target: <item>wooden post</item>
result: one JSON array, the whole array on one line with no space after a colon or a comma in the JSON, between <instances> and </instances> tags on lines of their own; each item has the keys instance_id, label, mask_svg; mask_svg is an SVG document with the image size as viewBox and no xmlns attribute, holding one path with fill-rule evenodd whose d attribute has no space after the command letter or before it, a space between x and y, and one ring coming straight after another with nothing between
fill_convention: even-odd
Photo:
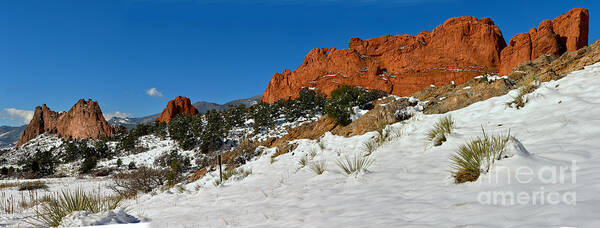
<instances>
[{"instance_id":1,"label":"wooden post","mask_svg":"<svg viewBox=\"0 0 600 228\"><path fill-rule=\"evenodd\" d=\"M221 155L218 155L219 170L220 172L219 171L220 175L220 180L222 184L223 181L222 172L222 168Z\"/></svg>"}]
</instances>

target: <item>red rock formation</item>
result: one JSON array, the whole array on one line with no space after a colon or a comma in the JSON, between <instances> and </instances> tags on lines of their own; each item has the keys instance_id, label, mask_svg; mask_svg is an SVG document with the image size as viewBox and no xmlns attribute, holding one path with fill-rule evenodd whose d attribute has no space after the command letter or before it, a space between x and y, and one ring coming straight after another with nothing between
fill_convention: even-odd
<instances>
[{"instance_id":1,"label":"red rock formation","mask_svg":"<svg viewBox=\"0 0 600 228\"><path fill-rule=\"evenodd\" d=\"M33 118L19 139L17 147L22 145L28 141L46 132L58 135L66 139L77 138L86 138L97 139L102 137L111 136L116 132L116 128L108 125L102 114L101 110L97 102L90 100L86 101L81 98L68 112L62 113L58 113L50 110L45 104L41 106L36 107Z\"/></svg>"},{"instance_id":2,"label":"red rock formation","mask_svg":"<svg viewBox=\"0 0 600 228\"><path fill-rule=\"evenodd\" d=\"M343 84L365 87L371 89L379 89L395 95L407 95L433 84L439 86L454 81L461 84L486 70L495 71L500 62L500 52L506 45L499 28L488 18L478 19L474 17L458 17L450 19L430 32L424 31L415 36L409 35L388 35L366 40L352 38L349 43L349 49L322 48L311 50L307 55L302 65L294 71L287 70L282 73L276 73L263 94L262 101L271 103L282 98L296 97L301 87L313 87L322 92L328 94L334 89Z\"/></svg>"},{"instance_id":3,"label":"red rock formation","mask_svg":"<svg viewBox=\"0 0 600 228\"><path fill-rule=\"evenodd\" d=\"M301 87L312 87L326 94L343 84L365 87L371 89L379 89L395 95L409 95L432 84L439 86L454 81L459 84L471 79L483 71L499 72L504 75L521 62L534 59L541 55L549 53L560 54L567 50L575 50L587 45L588 21L588 10L581 8L576 8L551 21L547 20L542 22L539 27L513 37L507 47L500 30L490 18L459 17L450 19L430 32L424 31L415 36L409 35L390 35L364 40L357 38L350 39L349 49L321 48L313 49L307 54L303 63L294 71L287 70L274 74L262 97L262 101L272 103L279 99L296 98Z\"/></svg>"},{"instance_id":4,"label":"red rock formation","mask_svg":"<svg viewBox=\"0 0 600 228\"><path fill-rule=\"evenodd\" d=\"M195 107L191 103L190 99L186 97L179 96L176 98L168 102L167 107L163 111L160 117L156 119L159 121L168 123L171 119L181 114L194 116L199 113Z\"/></svg>"},{"instance_id":5,"label":"red rock formation","mask_svg":"<svg viewBox=\"0 0 600 228\"><path fill-rule=\"evenodd\" d=\"M537 29L533 28L527 33L522 33L518 34L510 40L508 47L501 51L501 60L500 75L506 75L510 73L514 67L524 61L533 60L544 54L553 54L560 55L565 52L579 49L587 45L588 41L589 14L587 9L581 8L575 8L553 20L545 20L541 22Z\"/></svg>"}]
</instances>

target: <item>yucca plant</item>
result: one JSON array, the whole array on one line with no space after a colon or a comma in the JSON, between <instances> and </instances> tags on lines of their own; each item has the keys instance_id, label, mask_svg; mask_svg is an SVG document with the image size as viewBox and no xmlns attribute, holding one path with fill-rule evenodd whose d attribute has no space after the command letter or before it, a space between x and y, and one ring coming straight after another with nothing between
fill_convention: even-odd
<instances>
[{"instance_id":1,"label":"yucca plant","mask_svg":"<svg viewBox=\"0 0 600 228\"><path fill-rule=\"evenodd\" d=\"M45 203L41 204L40 208L36 209L36 216L32 218L31 225L38 227L55 227L59 226L63 218L75 211L87 211L92 213L96 213L104 211L113 210L120 206L122 201L122 197L111 197L103 196L99 193L91 192L86 192L81 189L79 189L72 192L67 190L63 190L55 195L56 196L49 197Z\"/></svg>"},{"instance_id":2,"label":"yucca plant","mask_svg":"<svg viewBox=\"0 0 600 228\"><path fill-rule=\"evenodd\" d=\"M454 121L451 115L441 117L438 121L433 127L433 128L428 131L427 136L427 140L431 142L436 146L443 144L441 143L446 141L446 136L447 134L451 134L452 130L454 127Z\"/></svg>"},{"instance_id":3,"label":"yucca plant","mask_svg":"<svg viewBox=\"0 0 600 228\"><path fill-rule=\"evenodd\" d=\"M222 182L220 178L220 177L215 180L214 185L217 186L221 185L224 182L232 178L233 177L239 177L239 179L243 179L253 173L251 169L247 169L239 168L238 169L232 168L228 168L223 171L222 176Z\"/></svg>"},{"instance_id":4,"label":"yucca plant","mask_svg":"<svg viewBox=\"0 0 600 228\"><path fill-rule=\"evenodd\" d=\"M372 138L367 141L363 143L362 148L363 152L364 150L364 155L367 156L371 155L379 146L379 144L377 140Z\"/></svg>"},{"instance_id":5,"label":"yucca plant","mask_svg":"<svg viewBox=\"0 0 600 228\"><path fill-rule=\"evenodd\" d=\"M523 82L523 86L519 87L518 93L516 97L513 97L513 101L509 102L506 103L507 106L516 108L517 109L523 108L528 101L527 96L527 94L531 93L536 90L539 86L539 82L536 81L532 79L530 79Z\"/></svg>"},{"instance_id":6,"label":"yucca plant","mask_svg":"<svg viewBox=\"0 0 600 228\"><path fill-rule=\"evenodd\" d=\"M505 149L510 136L510 131L507 135L487 136L484 131L483 136L473 139L466 144L459 146L456 153L451 156L451 167L454 171L455 179L457 183L461 183L469 181L476 181L480 174L488 172L495 160L499 160L501 158L501 154Z\"/></svg>"},{"instance_id":7,"label":"yucca plant","mask_svg":"<svg viewBox=\"0 0 600 228\"><path fill-rule=\"evenodd\" d=\"M366 171L370 165L374 162L374 160L367 156L355 156L352 158L348 157L350 156L345 156L344 159L340 159L336 161L336 163L347 175L351 175L357 173Z\"/></svg>"},{"instance_id":8,"label":"yucca plant","mask_svg":"<svg viewBox=\"0 0 600 228\"><path fill-rule=\"evenodd\" d=\"M320 175L324 173L325 172L327 168L326 161L324 160L321 160L313 162L309 165L309 168L313 171L318 175Z\"/></svg>"},{"instance_id":9,"label":"yucca plant","mask_svg":"<svg viewBox=\"0 0 600 228\"><path fill-rule=\"evenodd\" d=\"M302 156L299 161L298 164L299 162L300 168L301 168L305 167L308 163L308 159L309 160L307 156L305 155L306 156Z\"/></svg>"}]
</instances>

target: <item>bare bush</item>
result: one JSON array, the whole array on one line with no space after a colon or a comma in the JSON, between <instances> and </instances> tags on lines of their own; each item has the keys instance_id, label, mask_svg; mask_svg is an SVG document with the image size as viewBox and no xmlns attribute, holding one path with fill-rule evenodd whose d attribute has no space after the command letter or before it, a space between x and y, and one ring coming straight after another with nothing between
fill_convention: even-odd
<instances>
[{"instance_id":1,"label":"bare bush","mask_svg":"<svg viewBox=\"0 0 600 228\"><path fill-rule=\"evenodd\" d=\"M139 192L148 193L152 191L158 187L166 183L169 171L166 169L154 169L145 167L141 167L131 172L115 174L113 177L113 183L109 187L110 189L123 196L128 197L135 196Z\"/></svg>"}]
</instances>

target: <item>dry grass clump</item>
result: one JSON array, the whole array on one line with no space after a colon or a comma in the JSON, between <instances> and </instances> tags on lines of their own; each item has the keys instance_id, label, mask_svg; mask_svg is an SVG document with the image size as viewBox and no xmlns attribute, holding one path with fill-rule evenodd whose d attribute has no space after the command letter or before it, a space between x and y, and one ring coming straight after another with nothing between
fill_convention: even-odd
<instances>
[{"instance_id":1,"label":"dry grass clump","mask_svg":"<svg viewBox=\"0 0 600 228\"><path fill-rule=\"evenodd\" d=\"M321 160L313 162L309 165L309 168L313 171L318 175L320 175L324 173L325 172L327 168L326 161L324 160Z\"/></svg>"},{"instance_id":2,"label":"dry grass clump","mask_svg":"<svg viewBox=\"0 0 600 228\"><path fill-rule=\"evenodd\" d=\"M0 213L11 214L17 213L21 213L25 210L39 204L39 203L43 202L44 197L40 197L37 190L31 190L27 191L22 191L20 194L20 199L12 194L8 194L5 192L0 193Z\"/></svg>"},{"instance_id":3,"label":"dry grass clump","mask_svg":"<svg viewBox=\"0 0 600 228\"><path fill-rule=\"evenodd\" d=\"M0 184L0 189L18 187L19 189L17 190L22 191L30 190L43 189L47 189L48 187L44 181L28 181L24 182L20 182L4 183Z\"/></svg>"},{"instance_id":4,"label":"dry grass clump","mask_svg":"<svg viewBox=\"0 0 600 228\"><path fill-rule=\"evenodd\" d=\"M510 132L506 135L487 136L484 131L482 138L480 137L473 139L467 143L458 147L456 154L451 156L451 168L453 169L454 176L457 183L462 183L477 180L481 172L488 172L495 160L500 158L501 153L505 150L508 141L510 137Z\"/></svg>"},{"instance_id":5,"label":"dry grass clump","mask_svg":"<svg viewBox=\"0 0 600 228\"><path fill-rule=\"evenodd\" d=\"M374 160L367 156L355 156L352 158L348 157L350 156L346 156L342 159L337 160L336 164L348 175L356 174L361 172L365 172L368 168L374 161Z\"/></svg>"},{"instance_id":6,"label":"dry grass clump","mask_svg":"<svg viewBox=\"0 0 600 228\"><path fill-rule=\"evenodd\" d=\"M73 212L80 211L87 211L92 213L96 213L104 211L113 210L120 206L123 198L121 197L114 197L104 196L97 192L86 192L80 189L73 191L63 190L55 195L48 198L46 203L40 205L40 208L36 210L36 216L32 218L31 224L38 227L58 227L62 221L62 219Z\"/></svg>"},{"instance_id":7,"label":"dry grass clump","mask_svg":"<svg viewBox=\"0 0 600 228\"><path fill-rule=\"evenodd\" d=\"M454 127L454 121L452 117L453 116L448 115L441 118L439 120L433 127L433 128L428 131L427 136L427 140L433 143L434 146L438 146L442 144L442 143L446 141L446 136L447 134L451 134L452 130Z\"/></svg>"},{"instance_id":8,"label":"dry grass clump","mask_svg":"<svg viewBox=\"0 0 600 228\"><path fill-rule=\"evenodd\" d=\"M228 180L232 178L242 179L252 174L252 170L251 169L237 168L228 168L223 171L222 176L222 182L219 176L214 182L214 186L219 186L221 185Z\"/></svg>"},{"instance_id":9,"label":"dry grass clump","mask_svg":"<svg viewBox=\"0 0 600 228\"><path fill-rule=\"evenodd\" d=\"M42 189L48 189L48 187L45 182L39 181L33 181L31 182L25 182L20 184L18 190L21 191L28 191Z\"/></svg>"}]
</instances>

